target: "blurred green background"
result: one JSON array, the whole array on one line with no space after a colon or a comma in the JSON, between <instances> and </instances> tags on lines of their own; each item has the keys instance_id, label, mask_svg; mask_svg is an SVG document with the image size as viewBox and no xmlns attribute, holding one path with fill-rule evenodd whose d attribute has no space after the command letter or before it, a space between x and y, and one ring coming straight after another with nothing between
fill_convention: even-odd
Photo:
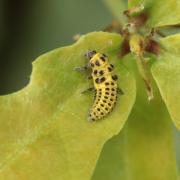
<instances>
[{"instance_id":1,"label":"blurred green background","mask_svg":"<svg viewBox=\"0 0 180 180\"><path fill-rule=\"evenodd\" d=\"M110 23L112 18L109 12L105 7L102 1L92 0L75 0L77 1L69 0L19 0L14 1L12 0L0 0L0 73L1 71L0 80L0 94L6 94L17 90L23 87L28 83L31 70L31 62L38 56L55 48L56 48L74 43L72 37L76 34L83 34L88 32L102 30L106 25Z\"/></svg>"},{"instance_id":2,"label":"blurred green background","mask_svg":"<svg viewBox=\"0 0 180 180\"><path fill-rule=\"evenodd\" d=\"M104 4L102 0L45 0L0 0L0 95L11 93L22 88L28 84L32 68L31 64L34 59L40 55L55 48L72 44L73 42L73 36L77 34L84 34L89 32L102 30L109 24L110 24L113 17ZM180 167L180 133L174 128L176 142L175 145L177 155L177 159Z\"/></svg>"}]
</instances>

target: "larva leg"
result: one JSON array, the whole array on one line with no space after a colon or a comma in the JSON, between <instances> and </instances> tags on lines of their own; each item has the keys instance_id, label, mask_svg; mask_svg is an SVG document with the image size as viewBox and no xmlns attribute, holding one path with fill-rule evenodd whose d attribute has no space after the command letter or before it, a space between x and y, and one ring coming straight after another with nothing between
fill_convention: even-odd
<instances>
[{"instance_id":1,"label":"larva leg","mask_svg":"<svg viewBox=\"0 0 180 180\"><path fill-rule=\"evenodd\" d=\"M86 66L80 67L75 67L74 70L77 71L81 71L88 70L89 66L87 64Z\"/></svg>"},{"instance_id":2,"label":"larva leg","mask_svg":"<svg viewBox=\"0 0 180 180\"><path fill-rule=\"evenodd\" d=\"M81 92L81 94L84 94L88 92L96 90L93 88L95 87L91 87Z\"/></svg>"},{"instance_id":3,"label":"larva leg","mask_svg":"<svg viewBox=\"0 0 180 180\"><path fill-rule=\"evenodd\" d=\"M117 89L117 93L120 95L123 95L124 93L122 89L118 87Z\"/></svg>"}]
</instances>

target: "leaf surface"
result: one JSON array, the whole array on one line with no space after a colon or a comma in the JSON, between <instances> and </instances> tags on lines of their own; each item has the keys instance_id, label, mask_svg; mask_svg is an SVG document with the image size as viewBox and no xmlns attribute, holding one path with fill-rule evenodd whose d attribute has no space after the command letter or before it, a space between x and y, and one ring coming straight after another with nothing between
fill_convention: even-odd
<instances>
[{"instance_id":1,"label":"leaf surface","mask_svg":"<svg viewBox=\"0 0 180 180\"><path fill-rule=\"evenodd\" d=\"M128 3L129 8L131 8L135 6L144 5L144 6L148 13L149 18L147 24L152 27L157 27L170 25L179 24L180 22L180 1L178 0L139 0L129 0Z\"/></svg>"},{"instance_id":2,"label":"leaf surface","mask_svg":"<svg viewBox=\"0 0 180 180\"><path fill-rule=\"evenodd\" d=\"M54 50L39 57L33 64L33 70L29 85L20 91L9 95L0 97L0 179L13 180L25 179L30 180L68 179L88 180L91 176L104 143L110 138L118 133L122 128L127 118L134 103L136 91L135 81L133 77L124 66L120 64L115 54L119 49L122 40L120 35L101 32L95 32L84 36L74 45ZM94 49L108 55L110 62L115 64L115 70L119 77L119 85L123 90L125 94L119 97L114 111L108 116L102 120L96 123L91 123L87 121L87 114L93 102L93 94L80 95L82 91L92 85L91 81L87 80L88 72L75 72L73 67L85 65L86 61L83 54L89 49Z\"/></svg>"},{"instance_id":3,"label":"leaf surface","mask_svg":"<svg viewBox=\"0 0 180 180\"><path fill-rule=\"evenodd\" d=\"M168 109L172 119L174 122L177 128L180 129L180 110L179 112L180 106L180 34L176 34L178 35L167 36L169 37L163 38L161 40L161 44L163 48L163 52L159 55L159 59L154 64L152 68L152 73L155 80L160 90L160 92L165 103Z\"/></svg>"}]
</instances>

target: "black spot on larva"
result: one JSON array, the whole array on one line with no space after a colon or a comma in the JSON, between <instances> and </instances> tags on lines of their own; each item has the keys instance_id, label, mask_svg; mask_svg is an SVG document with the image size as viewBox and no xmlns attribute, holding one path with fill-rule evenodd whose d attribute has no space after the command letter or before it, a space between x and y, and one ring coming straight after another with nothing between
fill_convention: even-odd
<instances>
[{"instance_id":1,"label":"black spot on larva","mask_svg":"<svg viewBox=\"0 0 180 180\"><path fill-rule=\"evenodd\" d=\"M95 81L96 83L100 83L100 79L98 78L96 78Z\"/></svg>"},{"instance_id":2,"label":"black spot on larva","mask_svg":"<svg viewBox=\"0 0 180 180\"><path fill-rule=\"evenodd\" d=\"M95 64L91 63L91 67L94 67L94 65Z\"/></svg>"},{"instance_id":3,"label":"black spot on larva","mask_svg":"<svg viewBox=\"0 0 180 180\"><path fill-rule=\"evenodd\" d=\"M106 81L105 85L109 85L108 81L107 83Z\"/></svg>"},{"instance_id":4,"label":"black spot on larva","mask_svg":"<svg viewBox=\"0 0 180 180\"><path fill-rule=\"evenodd\" d=\"M102 113L101 111L101 115L104 115L103 111Z\"/></svg>"},{"instance_id":5,"label":"black spot on larva","mask_svg":"<svg viewBox=\"0 0 180 180\"><path fill-rule=\"evenodd\" d=\"M108 103L109 106L112 106L110 105L112 104Z\"/></svg>"},{"instance_id":6,"label":"black spot on larva","mask_svg":"<svg viewBox=\"0 0 180 180\"><path fill-rule=\"evenodd\" d=\"M97 66L100 66L100 63L97 59L95 63Z\"/></svg>"},{"instance_id":7,"label":"black spot on larva","mask_svg":"<svg viewBox=\"0 0 180 180\"><path fill-rule=\"evenodd\" d=\"M118 79L117 75L114 75L113 74L112 79L116 81Z\"/></svg>"},{"instance_id":8,"label":"black spot on larva","mask_svg":"<svg viewBox=\"0 0 180 180\"><path fill-rule=\"evenodd\" d=\"M113 89L112 87L112 91L115 91L114 87Z\"/></svg>"},{"instance_id":9,"label":"black spot on larva","mask_svg":"<svg viewBox=\"0 0 180 180\"><path fill-rule=\"evenodd\" d=\"M99 104L103 107L105 106L103 104Z\"/></svg>"},{"instance_id":10,"label":"black spot on larva","mask_svg":"<svg viewBox=\"0 0 180 180\"><path fill-rule=\"evenodd\" d=\"M112 96L114 96L113 92L111 95Z\"/></svg>"},{"instance_id":11,"label":"black spot on larva","mask_svg":"<svg viewBox=\"0 0 180 180\"><path fill-rule=\"evenodd\" d=\"M111 68L114 68L114 65L112 64L110 64Z\"/></svg>"},{"instance_id":12,"label":"black spot on larva","mask_svg":"<svg viewBox=\"0 0 180 180\"><path fill-rule=\"evenodd\" d=\"M99 91L102 91L102 89L99 89Z\"/></svg>"},{"instance_id":13,"label":"black spot on larva","mask_svg":"<svg viewBox=\"0 0 180 180\"><path fill-rule=\"evenodd\" d=\"M112 97L110 100L111 101L113 101Z\"/></svg>"},{"instance_id":14,"label":"black spot on larva","mask_svg":"<svg viewBox=\"0 0 180 180\"><path fill-rule=\"evenodd\" d=\"M104 73L103 69L102 71L101 69L99 72L100 75L103 75Z\"/></svg>"},{"instance_id":15,"label":"black spot on larva","mask_svg":"<svg viewBox=\"0 0 180 180\"><path fill-rule=\"evenodd\" d=\"M100 58L104 63L106 61L104 57L102 55Z\"/></svg>"},{"instance_id":16,"label":"black spot on larva","mask_svg":"<svg viewBox=\"0 0 180 180\"><path fill-rule=\"evenodd\" d=\"M114 85L114 82L111 82L111 85Z\"/></svg>"},{"instance_id":17,"label":"black spot on larva","mask_svg":"<svg viewBox=\"0 0 180 180\"><path fill-rule=\"evenodd\" d=\"M108 108L105 108L106 111L108 111Z\"/></svg>"},{"instance_id":18,"label":"black spot on larva","mask_svg":"<svg viewBox=\"0 0 180 180\"><path fill-rule=\"evenodd\" d=\"M110 67L108 67L108 71L111 72L112 70L112 68Z\"/></svg>"},{"instance_id":19,"label":"black spot on larva","mask_svg":"<svg viewBox=\"0 0 180 180\"><path fill-rule=\"evenodd\" d=\"M108 101L104 100L102 101L105 103Z\"/></svg>"},{"instance_id":20,"label":"black spot on larva","mask_svg":"<svg viewBox=\"0 0 180 180\"><path fill-rule=\"evenodd\" d=\"M95 119L93 118L90 120L95 121Z\"/></svg>"},{"instance_id":21,"label":"black spot on larva","mask_svg":"<svg viewBox=\"0 0 180 180\"><path fill-rule=\"evenodd\" d=\"M106 80L105 77L102 77L100 80L101 83L105 81Z\"/></svg>"},{"instance_id":22,"label":"black spot on larva","mask_svg":"<svg viewBox=\"0 0 180 180\"><path fill-rule=\"evenodd\" d=\"M105 92L106 95L109 95L109 92Z\"/></svg>"},{"instance_id":23,"label":"black spot on larva","mask_svg":"<svg viewBox=\"0 0 180 180\"><path fill-rule=\"evenodd\" d=\"M98 73L97 69L96 71L95 69L93 73L96 75Z\"/></svg>"},{"instance_id":24,"label":"black spot on larva","mask_svg":"<svg viewBox=\"0 0 180 180\"><path fill-rule=\"evenodd\" d=\"M98 111L100 111L100 108L97 108Z\"/></svg>"},{"instance_id":25,"label":"black spot on larva","mask_svg":"<svg viewBox=\"0 0 180 180\"><path fill-rule=\"evenodd\" d=\"M103 97L106 99L108 99L108 97L106 96Z\"/></svg>"},{"instance_id":26,"label":"black spot on larva","mask_svg":"<svg viewBox=\"0 0 180 180\"><path fill-rule=\"evenodd\" d=\"M109 88L105 88L105 90L109 91L110 89Z\"/></svg>"}]
</instances>

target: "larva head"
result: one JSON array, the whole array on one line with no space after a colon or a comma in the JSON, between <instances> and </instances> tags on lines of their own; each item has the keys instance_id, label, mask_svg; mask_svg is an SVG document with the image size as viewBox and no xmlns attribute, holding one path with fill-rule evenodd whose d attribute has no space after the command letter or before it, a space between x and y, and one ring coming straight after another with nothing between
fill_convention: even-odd
<instances>
[{"instance_id":1,"label":"larva head","mask_svg":"<svg viewBox=\"0 0 180 180\"><path fill-rule=\"evenodd\" d=\"M89 60L96 54L98 53L94 50L90 50L85 53L85 57Z\"/></svg>"},{"instance_id":2,"label":"larva head","mask_svg":"<svg viewBox=\"0 0 180 180\"><path fill-rule=\"evenodd\" d=\"M92 69L95 69L93 68L98 69L102 69L102 67L104 67L107 63L108 59L107 61L107 56L103 54L99 53L97 53L91 58L89 63Z\"/></svg>"}]
</instances>

